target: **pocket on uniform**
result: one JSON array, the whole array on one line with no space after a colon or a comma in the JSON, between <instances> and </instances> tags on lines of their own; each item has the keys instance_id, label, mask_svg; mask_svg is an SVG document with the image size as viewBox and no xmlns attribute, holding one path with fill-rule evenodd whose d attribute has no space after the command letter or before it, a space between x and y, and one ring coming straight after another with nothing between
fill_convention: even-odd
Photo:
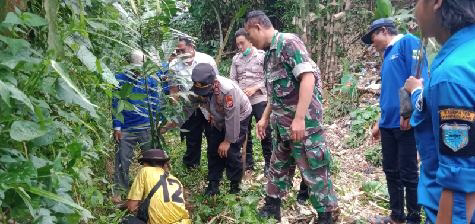
<instances>
[{"instance_id":1,"label":"pocket on uniform","mask_svg":"<svg viewBox=\"0 0 475 224\"><path fill-rule=\"evenodd\" d=\"M258 64L256 65L251 66L251 69L250 69L252 73L263 73L263 66Z\"/></svg>"},{"instance_id":2,"label":"pocket on uniform","mask_svg":"<svg viewBox=\"0 0 475 224\"><path fill-rule=\"evenodd\" d=\"M277 97L284 97L288 95L294 91L295 89L295 85L292 79L291 78L284 69L283 69L279 71L275 71L270 75L269 80L272 84L271 90L274 92Z\"/></svg>"},{"instance_id":3,"label":"pocket on uniform","mask_svg":"<svg viewBox=\"0 0 475 224\"><path fill-rule=\"evenodd\" d=\"M307 158L308 163L310 168L313 169L317 169L329 165L331 161L331 157L330 152L326 147L324 143L322 135L314 134L308 137L304 144L305 146L305 151Z\"/></svg>"}]
</instances>

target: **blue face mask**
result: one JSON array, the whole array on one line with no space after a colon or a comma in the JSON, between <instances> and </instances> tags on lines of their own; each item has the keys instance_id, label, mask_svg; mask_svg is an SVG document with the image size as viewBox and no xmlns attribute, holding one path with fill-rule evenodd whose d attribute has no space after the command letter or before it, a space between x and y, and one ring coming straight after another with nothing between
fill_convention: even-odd
<instances>
[{"instance_id":1,"label":"blue face mask","mask_svg":"<svg viewBox=\"0 0 475 224\"><path fill-rule=\"evenodd\" d=\"M249 47L247 48L246 49L242 54L244 57L248 56L251 52L251 48Z\"/></svg>"}]
</instances>

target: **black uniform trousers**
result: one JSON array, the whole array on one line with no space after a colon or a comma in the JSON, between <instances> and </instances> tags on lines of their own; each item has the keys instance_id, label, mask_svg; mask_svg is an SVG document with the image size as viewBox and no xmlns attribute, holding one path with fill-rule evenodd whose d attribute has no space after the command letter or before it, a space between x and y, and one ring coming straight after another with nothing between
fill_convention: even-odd
<instances>
[{"instance_id":1,"label":"black uniform trousers","mask_svg":"<svg viewBox=\"0 0 475 224\"><path fill-rule=\"evenodd\" d=\"M225 127L221 131L214 127L210 127L209 140L209 144L207 156L208 156L208 181L219 181L221 180L224 169L226 169L226 175L229 180L234 182L241 181L243 174L242 154L241 149L243 143L244 143L246 136L248 132L248 124L250 116L240 122L240 130L239 139L235 143L231 143L226 158L221 158L218 153L218 147L223 141L225 137Z\"/></svg>"},{"instance_id":2,"label":"black uniform trousers","mask_svg":"<svg viewBox=\"0 0 475 224\"><path fill-rule=\"evenodd\" d=\"M406 220L416 223L420 223L421 219L420 214L420 207L417 202L418 169L417 158L417 152L413 128L408 131L403 131L398 128L386 129L388 128L380 128L382 149L383 165L383 171L385 172L390 200L391 217L396 221L402 222ZM406 200L406 205L408 214L406 218L404 211L404 197Z\"/></svg>"},{"instance_id":3,"label":"black uniform trousers","mask_svg":"<svg viewBox=\"0 0 475 224\"><path fill-rule=\"evenodd\" d=\"M200 166L202 139L203 132L205 131L205 135L209 146L209 138L205 127L209 125L200 108L197 108L186 122L182 125L181 129L187 130L187 132L182 132L182 135L185 136L186 142L186 150L185 154L183 158L183 164L188 168L195 168Z\"/></svg>"},{"instance_id":4,"label":"black uniform trousers","mask_svg":"<svg viewBox=\"0 0 475 224\"><path fill-rule=\"evenodd\" d=\"M247 169L253 169L254 167L253 150L253 146L251 134L252 128L252 117L254 117L257 123L262 117L262 115L267 105L266 101L252 105L252 112L249 121L248 130L249 136L247 141L246 152L246 163ZM270 163L270 159L272 154L271 128L269 124L266 130L266 137L263 139L261 141L262 150L265 163L265 166L268 167Z\"/></svg>"}]
</instances>

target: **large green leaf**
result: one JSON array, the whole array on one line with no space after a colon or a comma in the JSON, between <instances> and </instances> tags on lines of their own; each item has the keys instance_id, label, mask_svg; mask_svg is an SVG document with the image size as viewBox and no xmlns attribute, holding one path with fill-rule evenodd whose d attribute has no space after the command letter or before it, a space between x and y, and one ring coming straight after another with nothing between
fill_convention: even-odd
<instances>
[{"instance_id":1,"label":"large green leaf","mask_svg":"<svg viewBox=\"0 0 475 224\"><path fill-rule=\"evenodd\" d=\"M35 215L35 210L34 210L32 205L31 204L31 198L25 191L22 187L17 187L15 188L14 188L18 195L22 198L24 202L27 206L29 210L31 215L34 217Z\"/></svg>"},{"instance_id":2,"label":"large green leaf","mask_svg":"<svg viewBox=\"0 0 475 224\"><path fill-rule=\"evenodd\" d=\"M1 41L8 45L8 47L7 49L13 54L21 53L23 51L28 50L29 52L30 46L30 45L26 40L22 39L15 39L0 35L0 41Z\"/></svg>"},{"instance_id":3,"label":"large green leaf","mask_svg":"<svg viewBox=\"0 0 475 224\"><path fill-rule=\"evenodd\" d=\"M93 117L97 117L97 114L94 105L91 103L84 97L79 94L69 85L67 83L64 79L58 79L57 86L57 97L62 100L63 100L67 103L77 104L78 105L87 110Z\"/></svg>"},{"instance_id":4,"label":"large green leaf","mask_svg":"<svg viewBox=\"0 0 475 224\"><path fill-rule=\"evenodd\" d=\"M16 25L20 25L24 23L23 22L14 12L9 12L6 17L4 21L2 22L4 23Z\"/></svg>"},{"instance_id":5,"label":"large green leaf","mask_svg":"<svg viewBox=\"0 0 475 224\"><path fill-rule=\"evenodd\" d=\"M95 72L100 72L103 79L105 81L116 86L118 86L118 82L110 70L104 63L100 62L97 58L86 46L87 45L81 45L78 50L76 54L77 56L81 61L88 69L89 70Z\"/></svg>"},{"instance_id":6,"label":"large green leaf","mask_svg":"<svg viewBox=\"0 0 475 224\"><path fill-rule=\"evenodd\" d=\"M58 97L68 103L73 103L78 105L89 111L90 114L94 117L98 117L95 109L97 106L91 103L79 90L72 82L67 74L57 62L51 59L51 65L55 70L61 77L61 79L58 79L57 91Z\"/></svg>"},{"instance_id":7,"label":"large green leaf","mask_svg":"<svg viewBox=\"0 0 475 224\"><path fill-rule=\"evenodd\" d=\"M127 97L131 100L143 100L148 96L145 94L141 94L133 93L131 94Z\"/></svg>"},{"instance_id":8,"label":"large green leaf","mask_svg":"<svg viewBox=\"0 0 475 224\"><path fill-rule=\"evenodd\" d=\"M10 137L15 140L18 141L28 141L39 137L47 133L47 130L41 129L39 124L35 123L35 122L23 120L18 120L20 121L14 121L11 127L10 132Z\"/></svg>"},{"instance_id":9,"label":"large green leaf","mask_svg":"<svg viewBox=\"0 0 475 224\"><path fill-rule=\"evenodd\" d=\"M374 14L374 19L385 18L392 16L393 11L391 1L389 0L376 0L376 6Z\"/></svg>"},{"instance_id":10,"label":"large green leaf","mask_svg":"<svg viewBox=\"0 0 475 224\"><path fill-rule=\"evenodd\" d=\"M5 83L0 80L0 96L5 103L9 106L10 106L10 92L6 86L5 87Z\"/></svg>"},{"instance_id":11,"label":"large green leaf","mask_svg":"<svg viewBox=\"0 0 475 224\"><path fill-rule=\"evenodd\" d=\"M64 198L58 195L48 191L35 187L25 187L25 190L31 193L62 203L74 208L82 212L83 218L87 219L92 218L93 218L92 214L88 210L77 204L72 201L67 200Z\"/></svg>"},{"instance_id":12,"label":"large green leaf","mask_svg":"<svg viewBox=\"0 0 475 224\"><path fill-rule=\"evenodd\" d=\"M22 19L25 23L26 24L33 27L42 26L44 26L48 24L46 20L42 17L36 14L31 13L27 12L23 13L22 13L21 17Z\"/></svg>"}]
</instances>

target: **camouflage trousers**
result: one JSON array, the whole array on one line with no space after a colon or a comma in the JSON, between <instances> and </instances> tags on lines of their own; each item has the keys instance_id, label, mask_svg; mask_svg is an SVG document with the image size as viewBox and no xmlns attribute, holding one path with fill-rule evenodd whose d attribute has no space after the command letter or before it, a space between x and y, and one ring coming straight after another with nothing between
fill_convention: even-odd
<instances>
[{"instance_id":1,"label":"camouflage trousers","mask_svg":"<svg viewBox=\"0 0 475 224\"><path fill-rule=\"evenodd\" d=\"M325 148L323 136L320 133L307 136L301 142L283 141L277 132L274 140L274 145L271 159L267 186L266 187L266 192L268 196L276 198L283 198L287 192L292 186L292 180L295 172L295 168L298 167L302 175L303 179L309 188L310 202L317 212L331 212L338 208L337 199L330 178L329 166L331 161L330 151Z\"/></svg>"}]
</instances>

